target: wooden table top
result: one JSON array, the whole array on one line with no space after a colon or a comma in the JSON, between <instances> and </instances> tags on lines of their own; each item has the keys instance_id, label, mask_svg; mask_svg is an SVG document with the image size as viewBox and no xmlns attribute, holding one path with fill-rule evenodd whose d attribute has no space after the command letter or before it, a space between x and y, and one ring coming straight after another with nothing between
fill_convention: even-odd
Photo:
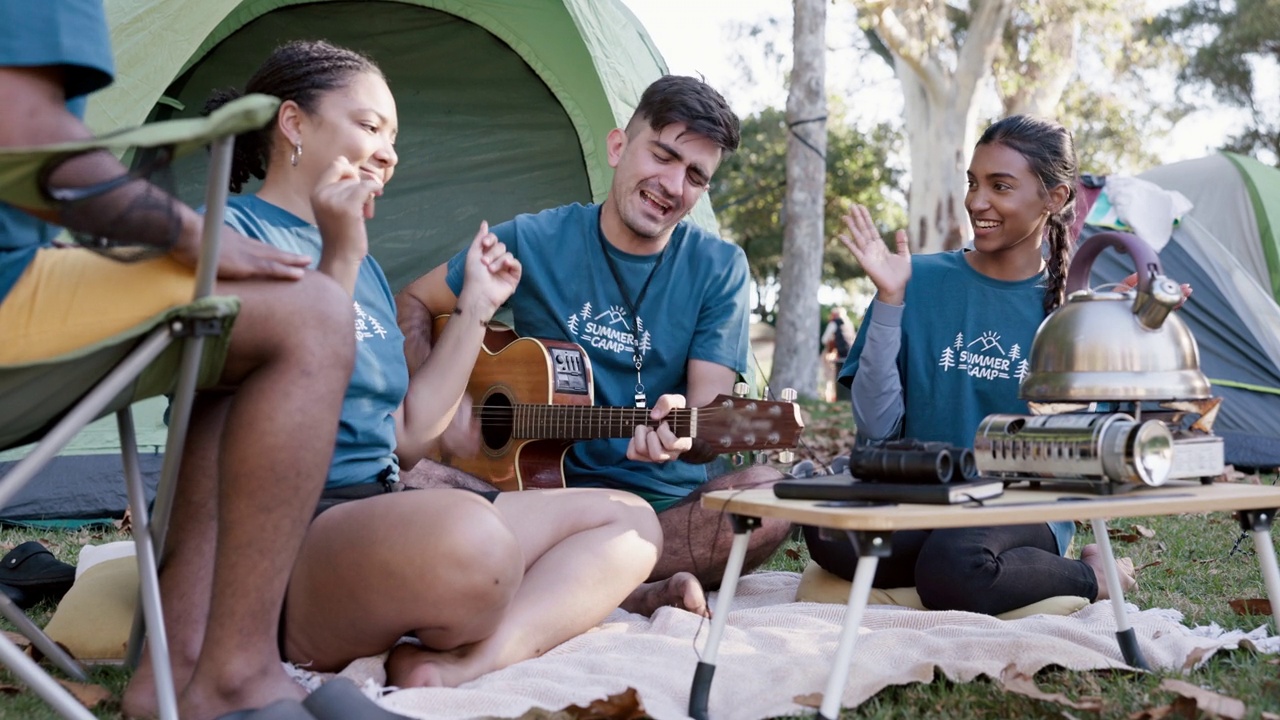
<instances>
[{"instance_id":1,"label":"wooden table top","mask_svg":"<svg viewBox=\"0 0 1280 720\"><path fill-rule=\"evenodd\" d=\"M729 490L708 493L700 499L704 508L747 516L780 518L798 523L844 530L883 531L1017 524L1066 520L1081 520L1226 511L1280 508L1280 486L1233 483L1202 484L1197 481L1171 482L1157 488L1139 488L1121 494L1107 495L1014 487L979 506L973 504L961 505L894 504L866 507L823 507L824 501L778 499L771 489Z\"/></svg>"}]
</instances>

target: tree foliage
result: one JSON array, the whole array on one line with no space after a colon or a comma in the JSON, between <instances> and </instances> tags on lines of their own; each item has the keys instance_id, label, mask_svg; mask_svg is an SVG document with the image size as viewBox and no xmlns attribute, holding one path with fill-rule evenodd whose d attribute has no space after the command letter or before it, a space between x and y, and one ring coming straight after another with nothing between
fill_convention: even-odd
<instances>
[{"instance_id":1,"label":"tree foliage","mask_svg":"<svg viewBox=\"0 0 1280 720\"><path fill-rule=\"evenodd\" d=\"M1153 37L1167 37L1190 50L1189 56L1178 75L1185 89L1209 88L1216 99L1225 104L1243 109L1249 114L1252 124L1226 142L1224 149L1255 156L1280 166L1280 122L1276 116L1280 103L1280 87L1274 82L1259 82L1261 72L1266 65L1274 73L1280 64L1280 0L1193 0L1183 5L1169 9L1151 24L1149 34Z\"/></svg>"},{"instance_id":2,"label":"tree foliage","mask_svg":"<svg viewBox=\"0 0 1280 720\"><path fill-rule=\"evenodd\" d=\"M1177 65L1182 57L1181 48L1146 30L1151 18L1136 12L1132 2L1117 0L1043 0L1016 6L1006 26L1001 51L992 67L995 85L1002 102L1003 115L1030 113L1056 118L1073 132L1083 171L1101 174L1139 171L1158 164L1159 158L1150 150L1150 140L1166 133L1187 110L1183 105L1159 101L1154 95L1150 75Z\"/></svg>"},{"instance_id":3,"label":"tree foliage","mask_svg":"<svg viewBox=\"0 0 1280 720\"><path fill-rule=\"evenodd\" d=\"M714 176L712 194L722 232L745 250L752 275L758 287L770 286L777 278L782 261L787 130L784 110L768 108L743 120L741 149L727 159ZM888 228L902 227L906 215L899 200L901 173L890 166L889 156L901 142L900 133L887 124L878 126L865 136L833 114L828 123L824 233L826 244L823 265L823 282L834 286L861 274L860 268L835 237L841 227L839 219L851 201L867 205L877 219ZM775 310L762 300L761 314L771 320Z\"/></svg>"}]
</instances>

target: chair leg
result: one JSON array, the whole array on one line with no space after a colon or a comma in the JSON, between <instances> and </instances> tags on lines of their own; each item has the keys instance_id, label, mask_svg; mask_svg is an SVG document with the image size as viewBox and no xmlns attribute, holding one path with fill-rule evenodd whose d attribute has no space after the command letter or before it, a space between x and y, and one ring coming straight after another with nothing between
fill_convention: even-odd
<instances>
[{"instance_id":1,"label":"chair leg","mask_svg":"<svg viewBox=\"0 0 1280 720\"><path fill-rule=\"evenodd\" d=\"M69 720L96 720L94 715L90 712L65 689L28 657L8 638L0 636L0 661L24 682L60 715Z\"/></svg>"},{"instance_id":2,"label":"chair leg","mask_svg":"<svg viewBox=\"0 0 1280 720\"><path fill-rule=\"evenodd\" d=\"M0 593L0 613L15 626L19 633L28 638L42 654L67 675L80 682L87 682L88 678L82 666L69 654L59 646L46 634L4 593Z\"/></svg>"},{"instance_id":3,"label":"chair leg","mask_svg":"<svg viewBox=\"0 0 1280 720\"><path fill-rule=\"evenodd\" d=\"M138 461L135 430L130 407L117 412L125 477L132 516L132 530L136 548L140 586L140 596L148 637L160 716L161 720L178 720L177 704L160 596L156 555L152 540L147 504Z\"/></svg>"},{"instance_id":4,"label":"chair leg","mask_svg":"<svg viewBox=\"0 0 1280 720\"><path fill-rule=\"evenodd\" d=\"M150 533L156 558L163 562L165 537L177 487L178 477L193 405L199 366L205 339L197 334L184 339L178 375L173 396L160 478L157 486L150 526ZM136 668L141 656L145 627L141 605L136 611L125 657L125 664L131 668Z\"/></svg>"}]
</instances>

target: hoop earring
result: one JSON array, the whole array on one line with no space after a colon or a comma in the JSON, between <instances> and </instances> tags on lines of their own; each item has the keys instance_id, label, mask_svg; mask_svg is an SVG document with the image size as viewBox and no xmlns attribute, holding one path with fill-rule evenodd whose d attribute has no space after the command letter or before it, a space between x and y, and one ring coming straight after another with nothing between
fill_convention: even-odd
<instances>
[{"instance_id":1,"label":"hoop earring","mask_svg":"<svg viewBox=\"0 0 1280 720\"><path fill-rule=\"evenodd\" d=\"M294 149L291 155L290 160L292 166L297 167L299 159L302 155L302 146L300 141L294 144Z\"/></svg>"}]
</instances>

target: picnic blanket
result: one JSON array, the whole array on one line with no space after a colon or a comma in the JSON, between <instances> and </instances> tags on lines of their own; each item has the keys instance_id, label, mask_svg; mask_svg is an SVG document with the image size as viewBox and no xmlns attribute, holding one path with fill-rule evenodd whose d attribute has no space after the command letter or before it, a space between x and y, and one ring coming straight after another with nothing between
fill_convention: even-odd
<instances>
[{"instance_id":1,"label":"picnic blanket","mask_svg":"<svg viewBox=\"0 0 1280 720\"><path fill-rule=\"evenodd\" d=\"M690 682L709 629L709 621L682 610L663 607L650 618L617 610L598 626L536 658L484 676L458 688L393 689L380 700L385 707L411 717L437 720L490 717L515 719L535 708L554 711L636 690L647 714L658 720L686 717ZM997 679L1010 666L1028 676L1049 665L1079 670L1127 667L1116 643L1114 616L1109 602L1097 602L1072 615L1001 620L980 614L872 606L865 613L842 705L854 707L887 686L932 681L936 669L954 682L966 682L985 674ZM742 577L722 640L708 709L717 720L748 720L798 713L809 709L795 700L823 692L846 608L842 605L793 602L799 574L767 571ZM1280 637L1267 636L1265 625L1251 632L1222 630L1216 626L1188 629L1177 610L1130 608L1129 617L1146 660L1155 668L1190 669L1206 662L1215 652L1246 645L1260 652L1280 652ZM340 672L375 694L385 681L382 656L359 660ZM304 684L318 684L324 677L295 671Z\"/></svg>"}]
</instances>

